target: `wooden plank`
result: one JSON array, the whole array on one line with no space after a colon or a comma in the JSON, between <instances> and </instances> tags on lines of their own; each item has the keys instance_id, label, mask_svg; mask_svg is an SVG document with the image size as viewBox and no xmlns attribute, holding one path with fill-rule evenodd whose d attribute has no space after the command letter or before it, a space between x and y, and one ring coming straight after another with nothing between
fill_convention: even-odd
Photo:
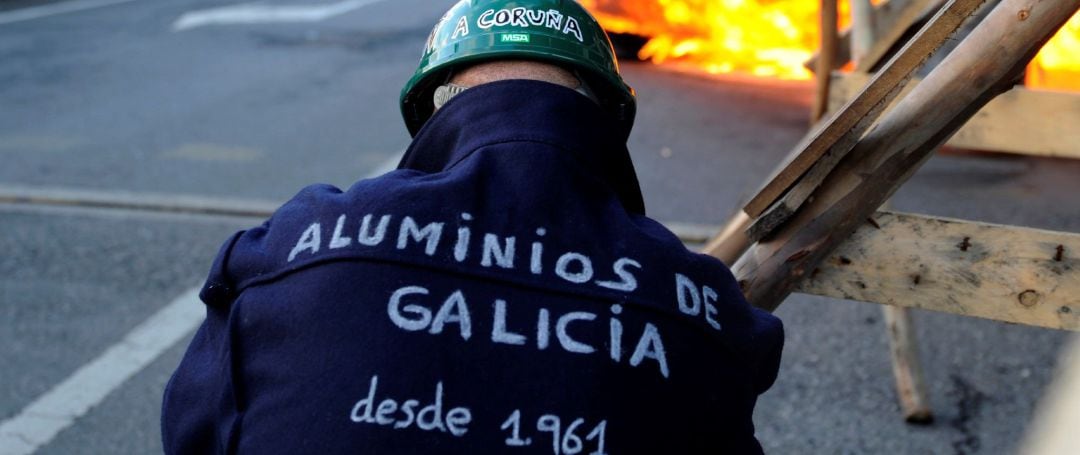
<instances>
[{"instance_id":1,"label":"wooden plank","mask_svg":"<svg viewBox=\"0 0 1080 455\"><path fill-rule=\"evenodd\" d=\"M897 306L918 308L1043 327L1080 331L1080 234L1066 233L887 212L877 212L873 217L874 225L864 221L853 235L832 253L808 279L802 281L795 290L804 293Z\"/></svg>"},{"instance_id":2,"label":"wooden plank","mask_svg":"<svg viewBox=\"0 0 1080 455\"><path fill-rule=\"evenodd\" d=\"M679 238L682 242L688 246L701 246L713 238L717 231L717 226L701 224L680 222L660 221L664 226Z\"/></svg>"},{"instance_id":3,"label":"wooden plank","mask_svg":"<svg viewBox=\"0 0 1080 455\"><path fill-rule=\"evenodd\" d=\"M770 240L757 243L734 265L733 270L750 302L770 311L778 307L801 279L813 270L886 200L961 126L995 96L1006 91L1034 55L1080 6L1080 0L1003 0L921 83L889 112L873 130L860 140L848 158L842 161L815 192L813 200L796 213Z\"/></svg>"},{"instance_id":4,"label":"wooden plank","mask_svg":"<svg viewBox=\"0 0 1080 455\"><path fill-rule=\"evenodd\" d=\"M731 218L719 232L702 248L701 252L719 259L729 266L733 265L738 259L750 246L751 242L745 232L751 221L744 212L740 211L731 217Z\"/></svg>"},{"instance_id":5,"label":"wooden plank","mask_svg":"<svg viewBox=\"0 0 1080 455\"><path fill-rule=\"evenodd\" d=\"M949 140L948 144L957 147L982 150L989 150L1043 156L1080 159L1080 95L1071 93L1033 90L1018 88L996 98L976 115Z\"/></svg>"},{"instance_id":6,"label":"wooden plank","mask_svg":"<svg viewBox=\"0 0 1080 455\"><path fill-rule=\"evenodd\" d=\"M897 306L917 308L1050 328L1080 331L1080 234L1074 234L878 211L872 218L878 227L865 223L819 267L818 271L798 285L798 292Z\"/></svg>"},{"instance_id":7,"label":"wooden plank","mask_svg":"<svg viewBox=\"0 0 1080 455\"><path fill-rule=\"evenodd\" d=\"M889 50L894 47L907 31L922 18L934 11L944 2L940 0L915 0L905 4L893 14L891 23L881 25L877 39L874 44L856 64L855 70L859 72L869 72L875 67L886 57Z\"/></svg>"},{"instance_id":8,"label":"wooden plank","mask_svg":"<svg viewBox=\"0 0 1080 455\"><path fill-rule=\"evenodd\" d=\"M911 423L930 423L933 419L919 358L915 331L907 307L883 306L883 312L889 340L891 360L900 404L905 420Z\"/></svg>"},{"instance_id":9,"label":"wooden plank","mask_svg":"<svg viewBox=\"0 0 1080 455\"><path fill-rule=\"evenodd\" d=\"M860 94L826 121L824 126L813 131L798 145L789 157L790 162L782 166L779 170L743 209L753 218L757 218L772 205L798 180L814 165L832 167L848 153L856 142L913 73L959 26L985 0L952 0L888 63L884 69L876 74ZM802 200L791 199L784 203L791 207L798 207L806 200L804 195Z\"/></svg>"},{"instance_id":10,"label":"wooden plank","mask_svg":"<svg viewBox=\"0 0 1080 455\"><path fill-rule=\"evenodd\" d=\"M1020 448L1016 453L1028 455L1063 455L1080 453L1080 440L1075 433L1080 426L1080 335L1076 335L1062 349L1053 382L1049 385L1040 401Z\"/></svg>"},{"instance_id":11,"label":"wooden plank","mask_svg":"<svg viewBox=\"0 0 1080 455\"><path fill-rule=\"evenodd\" d=\"M837 15L837 0L821 0L819 17L820 43L821 53L816 72L816 91L813 105L811 111L811 124L816 123L828 110L831 71L836 57L838 46Z\"/></svg>"},{"instance_id":12,"label":"wooden plank","mask_svg":"<svg viewBox=\"0 0 1080 455\"><path fill-rule=\"evenodd\" d=\"M851 36L852 32L850 28L841 31L838 36L836 56L833 63L833 70L838 70L844 67L852 58L851 50L852 40ZM813 72L817 71L820 54L820 50L818 50L806 61L802 64L805 68Z\"/></svg>"},{"instance_id":13,"label":"wooden plank","mask_svg":"<svg viewBox=\"0 0 1080 455\"><path fill-rule=\"evenodd\" d=\"M948 146L976 150L1038 156L1080 159L1080 100L1080 94L1075 93L1028 89L1018 86L994 99L976 114L947 142ZM838 109L869 79L868 75L852 73L847 75L834 74L830 100L830 109ZM921 81L913 78L901 93L901 98Z\"/></svg>"},{"instance_id":14,"label":"wooden plank","mask_svg":"<svg viewBox=\"0 0 1080 455\"><path fill-rule=\"evenodd\" d=\"M851 43L851 59L857 65L866 58L868 53L871 49L877 40L878 26L875 21L875 9L869 0L850 0L852 24L850 29Z\"/></svg>"},{"instance_id":15,"label":"wooden plank","mask_svg":"<svg viewBox=\"0 0 1080 455\"><path fill-rule=\"evenodd\" d=\"M900 17L904 8L915 0L888 0L873 6L871 17L871 21L876 29L884 30L892 28ZM855 37L853 27L840 31L837 53L837 58L832 69L840 69L849 61L855 58L852 47L858 47L852 42ZM807 69L816 70L820 51L813 54L804 64ZM945 0L935 0L933 7L939 7ZM861 54L864 58L871 45L867 45ZM857 14L853 5L853 15Z\"/></svg>"},{"instance_id":16,"label":"wooden plank","mask_svg":"<svg viewBox=\"0 0 1080 455\"><path fill-rule=\"evenodd\" d=\"M880 80L882 73L894 72L898 68L911 68L904 73L894 73L899 82L895 85L867 111L867 115L857 122L853 128L842 135L805 173L791 189L777 200L764 212L760 214L747 231L748 237L755 241L763 239L790 218L809 198L826 177L852 148L858 139L873 123L877 117L899 92L902 85L911 77L913 72L965 21L967 17L979 7L983 0L962 4L951 2L920 31L911 41L887 66L882 72L872 78L866 89L851 102L855 103ZM838 115L842 115L852 104L842 108Z\"/></svg>"},{"instance_id":17,"label":"wooden plank","mask_svg":"<svg viewBox=\"0 0 1080 455\"><path fill-rule=\"evenodd\" d=\"M898 398L904 418L907 422L921 424L930 423L933 419L921 366L915 328L910 315L910 310L906 307L884 305L882 309L890 348L890 354ZM891 201L886 201L878 210L885 211L891 210Z\"/></svg>"}]
</instances>

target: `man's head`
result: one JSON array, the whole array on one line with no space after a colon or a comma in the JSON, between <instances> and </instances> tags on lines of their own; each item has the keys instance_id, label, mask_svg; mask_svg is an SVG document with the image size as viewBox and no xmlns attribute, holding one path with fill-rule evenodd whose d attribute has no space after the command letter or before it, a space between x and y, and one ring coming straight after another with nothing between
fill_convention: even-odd
<instances>
[{"instance_id":1,"label":"man's head","mask_svg":"<svg viewBox=\"0 0 1080 455\"><path fill-rule=\"evenodd\" d=\"M594 99L628 133L633 123L636 107L633 90L622 80L611 44L606 34L592 16L573 0L461 0L446 13L431 33L416 73L401 92L401 109L410 133L415 135L435 110L436 90L444 102L460 91L460 87L469 87L502 79L526 79L543 80L576 89Z\"/></svg>"},{"instance_id":2,"label":"man's head","mask_svg":"<svg viewBox=\"0 0 1080 455\"><path fill-rule=\"evenodd\" d=\"M525 60L497 60L473 65L453 74L448 82L467 87L471 87L500 80L513 79L523 79L545 81L576 90L580 85L579 79L570 71L556 65L541 62Z\"/></svg>"},{"instance_id":3,"label":"man's head","mask_svg":"<svg viewBox=\"0 0 1080 455\"><path fill-rule=\"evenodd\" d=\"M477 64L455 71L449 78L449 82L436 88L433 97L434 107L436 111L450 99L468 88L492 82L503 80L533 80L547 82L575 90L595 102L599 102L589 88L587 84L571 71L554 64L527 60L496 60Z\"/></svg>"}]
</instances>

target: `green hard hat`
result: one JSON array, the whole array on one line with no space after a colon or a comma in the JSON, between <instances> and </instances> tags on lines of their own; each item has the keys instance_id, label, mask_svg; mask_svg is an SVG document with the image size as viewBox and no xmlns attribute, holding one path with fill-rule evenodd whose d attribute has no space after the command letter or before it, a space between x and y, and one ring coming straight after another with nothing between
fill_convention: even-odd
<instances>
[{"instance_id":1,"label":"green hard hat","mask_svg":"<svg viewBox=\"0 0 1080 455\"><path fill-rule=\"evenodd\" d=\"M434 111L433 91L446 82L450 71L484 61L511 59L535 60L555 64L577 72L595 94L602 108L611 114L628 134L633 124L636 108L634 91L622 79L610 40L600 25L581 5L572 0L460 0L442 18L434 28L425 47L417 70L402 90L400 100L402 113L410 134L415 135Z\"/></svg>"}]
</instances>

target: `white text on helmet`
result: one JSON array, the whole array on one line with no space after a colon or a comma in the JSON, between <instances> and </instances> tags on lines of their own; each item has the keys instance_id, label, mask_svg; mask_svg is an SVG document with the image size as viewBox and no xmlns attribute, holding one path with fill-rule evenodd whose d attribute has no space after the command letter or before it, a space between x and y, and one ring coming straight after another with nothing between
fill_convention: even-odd
<instances>
[{"instance_id":1,"label":"white text on helmet","mask_svg":"<svg viewBox=\"0 0 1080 455\"><path fill-rule=\"evenodd\" d=\"M510 25L518 27L543 26L560 32L564 34L572 34L579 42L585 42L578 21L573 17L567 16L556 10L531 10L521 7L516 8L495 10L490 9L481 14L477 21L477 27L486 30L494 26L503 26Z\"/></svg>"},{"instance_id":2,"label":"white text on helmet","mask_svg":"<svg viewBox=\"0 0 1080 455\"><path fill-rule=\"evenodd\" d=\"M460 36L468 36L469 32L468 22L466 17L462 16L457 24L453 33L450 39L456 39Z\"/></svg>"}]
</instances>

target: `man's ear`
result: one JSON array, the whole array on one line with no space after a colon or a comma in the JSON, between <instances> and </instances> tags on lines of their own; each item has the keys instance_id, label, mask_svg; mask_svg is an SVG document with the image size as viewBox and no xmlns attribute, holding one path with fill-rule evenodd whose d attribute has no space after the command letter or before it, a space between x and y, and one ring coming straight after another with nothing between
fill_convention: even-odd
<instances>
[{"instance_id":1,"label":"man's ear","mask_svg":"<svg viewBox=\"0 0 1080 455\"><path fill-rule=\"evenodd\" d=\"M463 86L450 83L448 83L436 88L433 95L434 110L438 110L452 98L465 91L468 87Z\"/></svg>"}]
</instances>

